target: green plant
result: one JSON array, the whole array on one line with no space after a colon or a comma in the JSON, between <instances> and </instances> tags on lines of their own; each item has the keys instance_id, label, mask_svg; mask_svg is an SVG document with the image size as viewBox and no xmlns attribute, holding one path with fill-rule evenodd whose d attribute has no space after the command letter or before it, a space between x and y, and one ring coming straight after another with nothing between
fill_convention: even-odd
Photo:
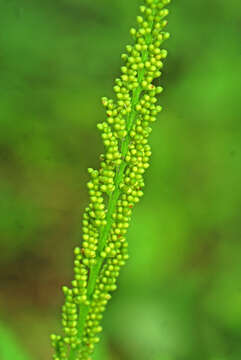
<instances>
[{"instance_id":1,"label":"green plant","mask_svg":"<svg viewBox=\"0 0 241 360\"><path fill-rule=\"evenodd\" d=\"M139 8L143 16L137 16L138 28L132 28L130 32L134 39L134 44L126 47L127 53L121 55L125 65L121 67L122 75L115 82L114 91L116 95L116 102L103 97L102 102L106 109L107 119L98 125L104 143L105 153L101 155L100 170L89 169L91 179L87 184L90 198L90 202L83 215L83 240L80 247L75 248L74 277L71 289L65 286L63 288L65 303L62 309L62 321L64 332L64 336L51 335L52 344L55 350L54 360L88 360L93 352L95 345L99 340L98 334L103 330L100 323L112 292L117 288L116 284L120 269L128 258L128 245L126 237L134 205L138 203L143 194L144 181L143 176L149 165L151 150L147 140L152 130L150 126L156 120L157 114L162 110L162 106L156 105L157 99L156 95L162 92L162 87L154 85L153 80L161 76L162 60L166 58L167 51L160 48L164 40L169 39L169 34L163 30L167 24L165 18L168 14L166 6L171 0L145 0L146 5Z\"/></svg>"}]
</instances>

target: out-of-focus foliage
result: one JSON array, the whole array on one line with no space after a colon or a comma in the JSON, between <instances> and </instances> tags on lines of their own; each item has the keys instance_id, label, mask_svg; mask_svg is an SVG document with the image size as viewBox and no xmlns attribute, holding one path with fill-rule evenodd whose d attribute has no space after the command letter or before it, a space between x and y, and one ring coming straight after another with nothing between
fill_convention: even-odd
<instances>
[{"instance_id":1,"label":"out-of-focus foliage","mask_svg":"<svg viewBox=\"0 0 241 360\"><path fill-rule=\"evenodd\" d=\"M29 360L29 357L23 352L21 348L17 343L14 336L12 334L9 329L7 329L6 325L0 324L0 351L1 359L4 360Z\"/></svg>"},{"instance_id":2,"label":"out-of-focus foliage","mask_svg":"<svg viewBox=\"0 0 241 360\"><path fill-rule=\"evenodd\" d=\"M131 258L121 277L120 286L106 314L104 327L111 360L236 360L241 358L241 248L240 233L241 175L240 68L241 3L236 0L173 1L168 25L173 37L167 43L169 55L161 82L166 89L160 100L165 109L152 134L153 160L146 181L145 198L135 212L129 234ZM49 333L59 326L60 306L62 302L60 286L70 280L72 269L72 249L80 239L80 218L87 201L85 185L87 178L87 168L96 166L102 147L96 125L105 116L100 101L101 96L112 94L113 79L118 75L121 63L119 55L129 41L128 29L133 23L139 1L115 0L90 1L84 0L33 1L1 0L0 5L0 75L0 261L1 273L0 304L4 320L11 324L22 343L37 360L50 359Z\"/></svg>"}]
</instances>

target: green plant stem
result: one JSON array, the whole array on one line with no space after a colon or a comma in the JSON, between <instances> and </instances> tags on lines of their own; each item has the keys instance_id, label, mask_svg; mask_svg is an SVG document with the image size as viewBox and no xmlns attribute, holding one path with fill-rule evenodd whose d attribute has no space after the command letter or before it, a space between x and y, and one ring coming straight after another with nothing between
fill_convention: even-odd
<instances>
[{"instance_id":1,"label":"green plant stem","mask_svg":"<svg viewBox=\"0 0 241 360\"><path fill-rule=\"evenodd\" d=\"M87 294L89 302L89 305L81 305L79 308L79 322L78 327L79 337L82 338L84 329L85 321L89 311L90 307L91 300L95 289L97 279L103 263L104 259L100 254L104 250L107 240L109 236L113 221L113 215L116 209L117 202L121 193L121 191L119 187L123 179L127 163L125 162L125 158L127 154L131 138L130 133L136 118L136 105L138 104L140 96L143 90L141 83L144 77L145 69L139 70L138 79L139 86L133 91L131 107L131 110L127 119L127 134L125 138L122 143L121 149L122 161L116 174L115 179L115 189L109 197L108 207L106 219L106 225L101 228L97 256L96 264L90 268L90 273L88 283L88 287ZM77 347L74 349L71 348L69 355L69 360L75 360L79 347ZM143 52L142 59L143 63L147 60L148 56L148 50ZM152 40L151 34L146 37L147 44L150 44Z\"/></svg>"}]
</instances>

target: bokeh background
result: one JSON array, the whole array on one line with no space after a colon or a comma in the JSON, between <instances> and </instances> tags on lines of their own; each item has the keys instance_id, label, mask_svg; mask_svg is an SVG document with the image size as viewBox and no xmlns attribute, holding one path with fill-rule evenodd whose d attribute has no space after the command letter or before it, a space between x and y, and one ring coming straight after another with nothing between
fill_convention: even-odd
<instances>
[{"instance_id":1,"label":"bokeh background","mask_svg":"<svg viewBox=\"0 0 241 360\"><path fill-rule=\"evenodd\" d=\"M145 198L136 208L129 234L131 259L121 274L118 289L106 313L104 324L104 341L99 348L98 360L241 360L241 190L241 103L240 99L241 57L241 2L234 0L189 0L173 1L170 8L169 27L172 37L165 45L169 53L161 83L166 89L160 100L165 109L154 126L151 141L153 152L152 165L146 176ZM135 22L139 0L21 0L0 0L0 269L0 360L46 360L51 358L49 334L60 329L60 309L63 299L60 289L62 284L68 284L72 276L72 250L81 238L80 218L88 201L85 183L88 179L87 168L98 166L98 158L103 149L96 125L105 115L99 98L112 95L113 79L119 75L120 55L130 38L128 30Z\"/></svg>"}]
</instances>

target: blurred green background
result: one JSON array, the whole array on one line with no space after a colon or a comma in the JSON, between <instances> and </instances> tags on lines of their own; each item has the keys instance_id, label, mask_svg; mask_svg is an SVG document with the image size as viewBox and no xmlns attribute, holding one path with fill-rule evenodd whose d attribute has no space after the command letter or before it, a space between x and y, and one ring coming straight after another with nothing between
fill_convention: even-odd
<instances>
[{"instance_id":1,"label":"blurred green background","mask_svg":"<svg viewBox=\"0 0 241 360\"><path fill-rule=\"evenodd\" d=\"M104 324L105 345L101 350L99 360L241 360L241 190L241 103L240 99L241 57L241 2L234 0L185 0L181 1L173 0L168 28L173 37L165 44L169 53L161 83L166 89L160 100L165 109L155 126L151 139L153 152L152 165L146 176L145 197L135 211L129 234L131 258L121 275L118 289L106 313ZM98 158L103 149L96 125L105 115L99 98L112 95L113 79L119 75L120 55L130 38L128 30L135 21L139 0L21 0L0 0L0 263L0 360L50 359L49 333L60 329L61 284L68 284L72 276L72 249L81 239L80 220L88 200L86 188L87 168L98 166ZM13 346L19 346L27 355L22 355Z\"/></svg>"}]
</instances>

